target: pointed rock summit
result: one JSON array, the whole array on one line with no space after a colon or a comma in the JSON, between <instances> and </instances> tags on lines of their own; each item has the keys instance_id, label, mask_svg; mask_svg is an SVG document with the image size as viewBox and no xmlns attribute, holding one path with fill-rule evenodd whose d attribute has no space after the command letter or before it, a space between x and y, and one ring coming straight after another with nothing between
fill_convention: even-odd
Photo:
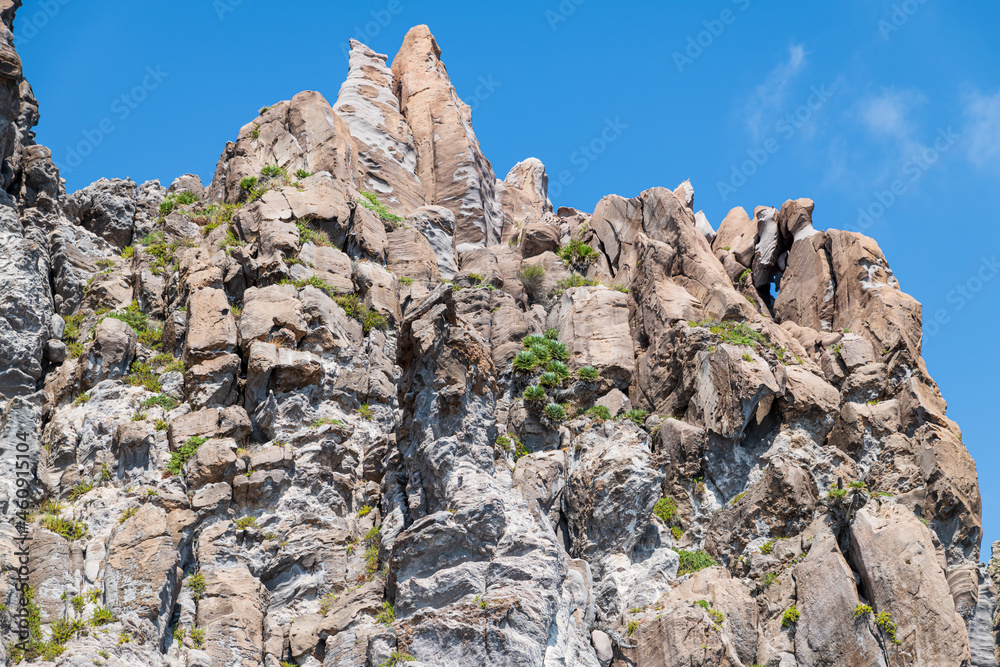
<instances>
[{"instance_id":1,"label":"pointed rock summit","mask_svg":"<svg viewBox=\"0 0 1000 667\"><path fill-rule=\"evenodd\" d=\"M459 97L440 58L441 50L428 27L423 25L410 29L392 64L395 90L403 114L412 131L417 152L417 175L423 185L427 204L446 207L456 215L455 246L458 251L498 243L502 229L502 213L496 194L496 179L492 166L483 154L472 126L470 109Z\"/></svg>"}]
</instances>

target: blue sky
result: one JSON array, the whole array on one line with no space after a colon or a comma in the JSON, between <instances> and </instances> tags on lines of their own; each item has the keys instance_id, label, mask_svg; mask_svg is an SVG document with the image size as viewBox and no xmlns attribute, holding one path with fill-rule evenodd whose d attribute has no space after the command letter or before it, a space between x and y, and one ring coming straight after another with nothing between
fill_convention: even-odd
<instances>
[{"instance_id":1,"label":"blue sky","mask_svg":"<svg viewBox=\"0 0 1000 667\"><path fill-rule=\"evenodd\" d=\"M488 3L412 0L274 3L261 0L183 0L167 3L67 0L26 0L15 25L16 43L41 106L38 140L51 148L71 191L103 176L168 182L189 170L209 180L225 143L262 107L306 89L320 90L332 103L347 72L346 41L353 36L393 56L410 25L430 24L459 94L473 106L476 131L500 178L520 159L536 156L549 168L553 203L590 211L604 194L636 195L645 188L693 179L697 204L716 226L732 206L774 205L799 196L816 200L816 226L860 230L878 240L903 288L925 306L925 357L977 462L983 497L986 552L1000 534L1000 453L991 424L997 404L990 391L1000 373L1000 355L986 349L997 338L1000 268L997 264L1000 157L1000 4L981 2L846 0L835 3L765 3L761 0L714 0L698 3L577 0Z\"/></svg>"}]
</instances>

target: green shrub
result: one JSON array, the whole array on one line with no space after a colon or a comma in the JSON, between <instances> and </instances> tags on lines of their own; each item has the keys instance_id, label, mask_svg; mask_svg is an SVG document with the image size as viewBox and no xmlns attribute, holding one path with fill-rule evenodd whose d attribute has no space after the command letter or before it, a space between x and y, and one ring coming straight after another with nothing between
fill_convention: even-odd
<instances>
[{"instance_id":1,"label":"green shrub","mask_svg":"<svg viewBox=\"0 0 1000 667\"><path fill-rule=\"evenodd\" d=\"M567 365L559 360L554 360L549 362L546 368L547 371L555 374L559 377L560 381L564 381L569 379L570 373Z\"/></svg>"},{"instance_id":2,"label":"green shrub","mask_svg":"<svg viewBox=\"0 0 1000 667\"><path fill-rule=\"evenodd\" d=\"M313 421L310 425L311 428L319 428L325 425L332 425L343 426L343 422L338 419L325 418L321 418Z\"/></svg>"},{"instance_id":3,"label":"green shrub","mask_svg":"<svg viewBox=\"0 0 1000 667\"><path fill-rule=\"evenodd\" d=\"M147 364L137 361L132 364L128 378L128 383L132 386L141 386L147 391L154 393L159 393L162 389L159 382L158 376Z\"/></svg>"},{"instance_id":4,"label":"green shrub","mask_svg":"<svg viewBox=\"0 0 1000 667\"><path fill-rule=\"evenodd\" d=\"M638 426L642 427L648 417L651 414L647 411L639 409L632 409L623 413L622 418L631 421Z\"/></svg>"},{"instance_id":5,"label":"green shrub","mask_svg":"<svg viewBox=\"0 0 1000 667\"><path fill-rule=\"evenodd\" d=\"M553 328L548 328L544 334L544 338L551 341L559 341L559 333L557 329Z\"/></svg>"},{"instance_id":6,"label":"green shrub","mask_svg":"<svg viewBox=\"0 0 1000 667\"><path fill-rule=\"evenodd\" d=\"M557 285L556 295L560 294L572 288L579 287L591 287L600 285L600 282L585 277L577 273L572 273L569 277L561 281Z\"/></svg>"},{"instance_id":7,"label":"green shrub","mask_svg":"<svg viewBox=\"0 0 1000 667\"><path fill-rule=\"evenodd\" d=\"M595 367L587 365L577 370L577 374L580 379L589 382L597 382L600 378L600 373Z\"/></svg>"},{"instance_id":8,"label":"green shrub","mask_svg":"<svg viewBox=\"0 0 1000 667\"><path fill-rule=\"evenodd\" d=\"M50 531L61 536L70 541L80 540L86 538L89 532L86 524L82 522L63 518L53 515L47 515L42 518L41 522L44 527Z\"/></svg>"},{"instance_id":9,"label":"green shrub","mask_svg":"<svg viewBox=\"0 0 1000 667\"><path fill-rule=\"evenodd\" d=\"M551 403L544 408L544 415L550 420L554 422L562 422L566 417L566 410L561 404Z\"/></svg>"},{"instance_id":10,"label":"green shrub","mask_svg":"<svg viewBox=\"0 0 1000 667\"><path fill-rule=\"evenodd\" d=\"M174 195L176 203L183 205L190 205L195 203L199 200L194 194L188 191L182 191Z\"/></svg>"},{"instance_id":11,"label":"green shrub","mask_svg":"<svg viewBox=\"0 0 1000 667\"><path fill-rule=\"evenodd\" d=\"M717 561L703 551L693 551L679 550L680 563L677 576L681 576L689 573L693 573L709 567L718 565Z\"/></svg>"},{"instance_id":12,"label":"green shrub","mask_svg":"<svg viewBox=\"0 0 1000 667\"><path fill-rule=\"evenodd\" d=\"M187 579L187 586L196 601L200 599L205 594L207 587L203 574L199 572L192 575Z\"/></svg>"},{"instance_id":13,"label":"green shrub","mask_svg":"<svg viewBox=\"0 0 1000 667\"><path fill-rule=\"evenodd\" d=\"M522 350L515 357L512 362L513 369L523 373L529 373L535 370L539 364L538 358L531 352L526 350Z\"/></svg>"},{"instance_id":14,"label":"green shrub","mask_svg":"<svg viewBox=\"0 0 1000 667\"><path fill-rule=\"evenodd\" d=\"M413 278L412 278L404 276L398 278L401 285L405 286L409 286L413 284L414 281Z\"/></svg>"},{"instance_id":15,"label":"green shrub","mask_svg":"<svg viewBox=\"0 0 1000 667\"><path fill-rule=\"evenodd\" d=\"M800 618L800 613L796 606L792 606L783 613L782 620L782 627L785 628L789 627L796 623Z\"/></svg>"},{"instance_id":16,"label":"green shrub","mask_svg":"<svg viewBox=\"0 0 1000 667\"><path fill-rule=\"evenodd\" d=\"M588 245L577 239L573 239L567 245L563 246L557 251L557 255L561 258L565 265L582 268L596 261L597 257L596 251Z\"/></svg>"},{"instance_id":17,"label":"green shrub","mask_svg":"<svg viewBox=\"0 0 1000 667\"><path fill-rule=\"evenodd\" d=\"M92 626L97 627L115 622L117 619L113 611L106 607L99 607L94 610L90 623Z\"/></svg>"},{"instance_id":18,"label":"green shrub","mask_svg":"<svg viewBox=\"0 0 1000 667\"><path fill-rule=\"evenodd\" d=\"M364 303L356 293L348 295L335 297L334 299L345 311L348 316L356 320L362 324L364 335L368 335L372 329L376 329L383 330L388 329L388 322L384 316Z\"/></svg>"},{"instance_id":19,"label":"green shrub","mask_svg":"<svg viewBox=\"0 0 1000 667\"><path fill-rule=\"evenodd\" d=\"M252 191L256 188L258 181L257 177L250 176L243 178L240 182L240 189L248 193Z\"/></svg>"},{"instance_id":20,"label":"green shrub","mask_svg":"<svg viewBox=\"0 0 1000 667\"><path fill-rule=\"evenodd\" d=\"M235 520L234 523L236 530L244 532L252 528L256 528L258 523L256 517L250 516L245 516Z\"/></svg>"},{"instance_id":21,"label":"green shrub","mask_svg":"<svg viewBox=\"0 0 1000 667\"><path fill-rule=\"evenodd\" d=\"M882 612L875 615L875 624L884 635L895 645L901 644L897 637L897 626L892 619L892 614L888 612Z\"/></svg>"},{"instance_id":22,"label":"green shrub","mask_svg":"<svg viewBox=\"0 0 1000 667\"><path fill-rule=\"evenodd\" d=\"M74 485L69 492L68 497L71 502L74 502L94 488L95 488L95 483L89 479L85 481L81 480Z\"/></svg>"},{"instance_id":23,"label":"green shrub","mask_svg":"<svg viewBox=\"0 0 1000 667\"><path fill-rule=\"evenodd\" d=\"M118 518L118 523L122 524L137 513L139 508L137 507L131 507L126 509L121 512Z\"/></svg>"},{"instance_id":24,"label":"green shrub","mask_svg":"<svg viewBox=\"0 0 1000 667\"><path fill-rule=\"evenodd\" d=\"M186 463L194 454L208 439L201 436L196 436L189 439L177 450L171 453L171 457L170 461L167 465L167 469L170 474L175 476L181 474Z\"/></svg>"},{"instance_id":25,"label":"green shrub","mask_svg":"<svg viewBox=\"0 0 1000 667\"><path fill-rule=\"evenodd\" d=\"M606 406L593 406L588 410L586 414L597 420L604 421L608 421L612 419L610 411Z\"/></svg>"},{"instance_id":26,"label":"green shrub","mask_svg":"<svg viewBox=\"0 0 1000 667\"><path fill-rule=\"evenodd\" d=\"M313 174L303 169L298 169L295 173L295 177L300 180L308 178Z\"/></svg>"},{"instance_id":27,"label":"green shrub","mask_svg":"<svg viewBox=\"0 0 1000 667\"><path fill-rule=\"evenodd\" d=\"M549 345L544 343L539 344L535 344L530 347L530 352L538 359L539 363L543 365L548 363L552 358L551 350Z\"/></svg>"},{"instance_id":28,"label":"green shrub","mask_svg":"<svg viewBox=\"0 0 1000 667\"><path fill-rule=\"evenodd\" d=\"M192 640L192 644L195 649L203 649L205 640L205 628L192 628L190 635Z\"/></svg>"},{"instance_id":29,"label":"green shrub","mask_svg":"<svg viewBox=\"0 0 1000 667\"><path fill-rule=\"evenodd\" d=\"M523 393L523 398L526 404L536 404L546 400L546 392L541 386L529 386Z\"/></svg>"},{"instance_id":30,"label":"green shrub","mask_svg":"<svg viewBox=\"0 0 1000 667\"><path fill-rule=\"evenodd\" d=\"M556 341L549 340L548 345L552 358L562 362L568 361L570 355L567 346L563 343Z\"/></svg>"},{"instance_id":31,"label":"green shrub","mask_svg":"<svg viewBox=\"0 0 1000 667\"><path fill-rule=\"evenodd\" d=\"M362 198L358 200L358 203L365 208L372 211L378 215L381 220L395 224L402 222L404 218L400 216L393 214L386 206L379 202L377 194L370 192L360 191Z\"/></svg>"},{"instance_id":32,"label":"green shrub","mask_svg":"<svg viewBox=\"0 0 1000 667\"><path fill-rule=\"evenodd\" d=\"M667 496L660 499L654 506L653 513L659 518L668 526L676 519L678 508L675 500L671 497Z\"/></svg>"},{"instance_id":33,"label":"green shrub","mask_svg":"<svg viewBox=\"0 0 1000 667\"><path fill-rule=\"evenodd\" d=\"M261 176L265 178L282 178L287 179L287 173L285 169L276 165L265 165L261 170Z\"/></svg>"},{"instance_id":34,"label":"green shrub","mask_svg":"<svg viewBox=\"0 0 1000 667\"><path fill-rule=\"evenodd\" d=\"M848 492L847 488L834 488L829 490L828 496L832 499L841 499L845 498Z\"/></svg>"},{"instance_id":35,"label":"green shrub","mask_svg":"<svg viewBox=\"0 0 1000 667\"><path fill-rule=\"evenodd\" d=\"M389 602L383 602L376 616L376 621L385 625L390 625L396 620L395 617L393 605Z\"/></svg>"},{"instance_id":36,"label":"green shrub","mask_svg":"<svg viewBox=\"0 0 1000 667\"><path fill-rule=\"evenodd\" d=\"M549 341L545 336L534 334L526 335L522 340L522 347L528 350L537 345L543 345L547 346Z\"/></svg>"},{"instance_id":37,"label":"green shrub","mask_svg":"<svg viewBox=\"0 0 1000 667\"><path fill-rule=\"evenodd\" d=\"M180 402L171 397L162 394L148 398L141 404L141 408L146 408L154 406L157 406L169 412L179 407Z\"/></svg>"},{"instance_id":38,"label":"green shrub","mask_svg":"<svg viewBox=\"0 0 1000 667\"><path fill-rule=\"evenodd\" d=\"M541 264L531 264L524 267L520 274L520 279L523 286L528 295L536 299L541 296L542 289L546 273L545 267Z\"/></svg>"},{"instance_id":39,"label":"green shrub","mask_svg":"<svg viewBox=\"0 0 1000 667\"><path fill-rule=\"evenodd\" d=\"M771 554L775 541L773 539L768 541L759 548L760 553L767 555Z\"/></svg>"},{"instance_id":40,"label":"green shrub","mask_svg":"<svg viewBox=\"0 0 1000 667\"><path fill-rule=\"evenodd\" d=\"M374 417L374 414L370 406L366 403L360 406L357 411L360 416L367 421L372 421Z\"/></svg>"},{"instance_id":41,"label":"green shrub","mask_svg":"<svg viewBox=\"0 0 1000 667\"><path fill-rule=\"evenodd\" d=\"M383 661L379 667L396 667L407 662L415 661L416 658L404 652L398 651L393 651L389 657L384 661Z\"/></svg>"},{"instance_id":42,"label":"green shrub","mask_svg":"<svg viewBox=\"0 0 1000 667\"><path fill-rule=\"evenodd\" d=\"M762 584L766 587L779 582L778 574L773 572L767 572L762 579Z\"/></svg>"},{"instance_id":43,"label":"green shrub","mask_svg":"<svg viewBox=\"0 0 1000 667\"><path fill-rule=\"evenodd\" d=\"M322 247L329 247L334 244L327 233L314 228L308 223L300 220L296 224L301 244L309 243Z\"/></svg>"},{"instance_id":44,"label":"green shrub","mask_svg":"<svg viewBox=\"0 0 1000 667\"><path fill-rule=\"evenodd\" d=\"M552 387L557 386L561 383L561 379L556 373L552 372L545 372L540 376L539 381L542 386L548 387Z\"/></svg>"},{"instance_id":45,"label":"green shrub","mask_svg":"<svg viewBox=\"0 0 1000 667\"><path fill-rule=\"evenodd\" d=\"M134 257L135 251L134 246L128 246L123 248L121 252L121 257L126 260L130 260Z\"/></svg>"},{"instance_id":46,"label":"green shrub","mask_svg":"<svg viewBox=\"0 0 1000 667\"><path fill-rule=\"evenodd\" d=\"M73 402L74 405L80 405L88 403L91 399L91 393L85 393L78 396Z\"/></svg>"},{"instance_id":47,"label":"green shrub","mask_svg":"<svg viewBox=\"0 0 1000 667\"><path fill-rule=\"evenodd\" d=\"M869 615L873 613L872 606L863 604L858 604L855 609L853 613L853 618L856 620L864 616Z\"/></svg>"}]
</instances>

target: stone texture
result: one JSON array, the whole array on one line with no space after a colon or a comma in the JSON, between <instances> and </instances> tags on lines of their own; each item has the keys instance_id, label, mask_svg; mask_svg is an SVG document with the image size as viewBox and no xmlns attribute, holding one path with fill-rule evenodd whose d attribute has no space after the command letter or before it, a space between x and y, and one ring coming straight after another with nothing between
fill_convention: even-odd
<instances>
[{"instance_id":1,"label":"stone texture","mask_svg":"<svg viewBox=\"0 0 1000 667\"><path fill-rule=\"evenodd\" d=\"M460 100L440 59L441 50L427 26L417 26L409 31L392 65L394 88L403 115L412 130L417 154L417 176L422 184L427 205L449 208L456 217L455 246L458 253L469 247L495 244L499 240L503 224L501 208L496 196L496 178L491 165L482 153L471 124L471 109Z\"/></svg>"}]
</instances>

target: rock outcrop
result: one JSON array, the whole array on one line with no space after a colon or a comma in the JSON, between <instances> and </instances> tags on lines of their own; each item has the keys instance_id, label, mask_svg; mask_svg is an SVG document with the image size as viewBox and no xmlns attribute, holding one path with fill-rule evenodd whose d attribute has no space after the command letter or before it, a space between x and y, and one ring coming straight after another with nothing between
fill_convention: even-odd
<instances>
[{"instance_id":1,"label":"rock outcrop","mask_svg":"<svg viewBox=\"0 0 1000 667\"><path fill-rule=\"evenodd\" d=\"M424 25L410 31L393 63L356 40L336 105L311 90L263 109L224 149L211 184L187 173L169 185L106 179L67 195L48 151L30 134L38 113L9 36L18 2L0 1L0 187L0 636L0 661L64 666L497 667L928 665L997 666L999 543L990 565L980 564L981 506L975 466L921 358L921 305L902 291L876 241L851 232L814 230L811 199L730 211L716 232L695 205L691 183L601 199L593 213L551 206L543 163L525 159L499 181L475 137L470 112L449 80L436 40Z\"/></svg>"}]
</instances>

